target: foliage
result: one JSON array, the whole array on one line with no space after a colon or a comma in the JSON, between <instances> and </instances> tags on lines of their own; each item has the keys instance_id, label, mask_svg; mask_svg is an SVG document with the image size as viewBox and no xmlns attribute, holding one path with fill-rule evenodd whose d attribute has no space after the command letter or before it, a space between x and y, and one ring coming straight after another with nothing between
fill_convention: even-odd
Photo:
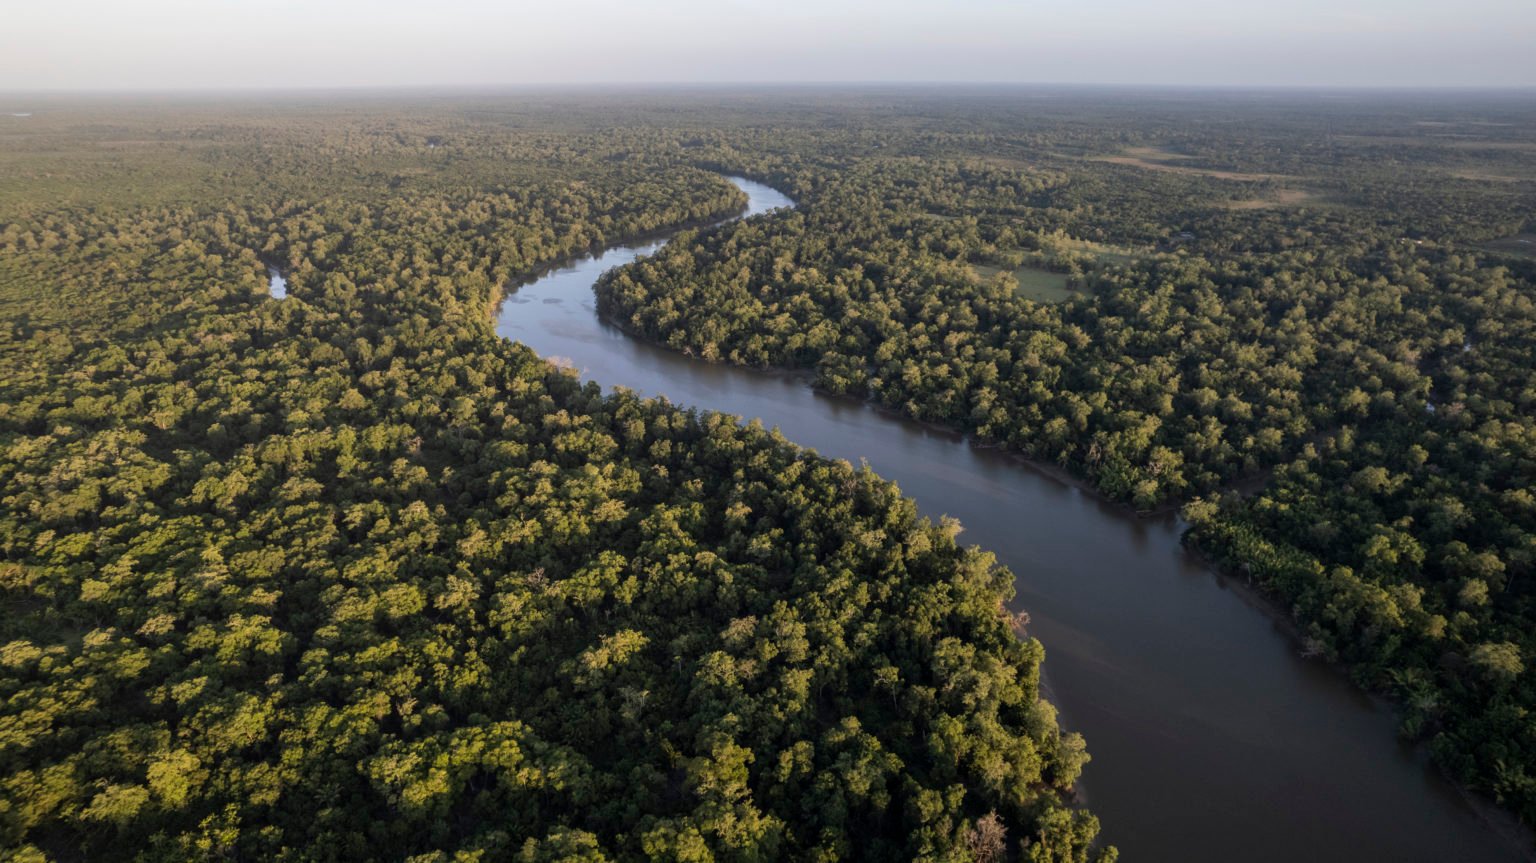
<instances>
[{"instance_id":1,"label":"foliage","mask_svg":"<svg viewBox=\"0 0 1536 863\"><path fill-rule=\"evenodd\" d=\"M1536 651L1536 366L1536 267L1494 240L1530 231L1536 216L1536 113L1528 96L1358 98L1266 97L1260 105L1221 95L1181 101L1092 99L1009 103L1002 95L896 110L899 120L845 112L832 128L776 130L773 140L704 149L700 162L775 181L800 199L800 209L685 238L599 283L599 309L625 329L711 361L811 369L823 390L871 399L919 420L945 424L1077 473L1109 497L1145 511L1190 500L1191 543L1258 583L1296 616L1311 651L1347 663L1361 685L1399 698L1407 736L1428 739L1439 763L1461 782L1491 794L1536 825L1536 683L1528 670ZM1080 295L1058 306L1032 302L1005 276L978 281L973 269L1026 266L1068 273ZM1247 500L1221 490L1263 487Z\"/></svg>"},{"instance_id":2,"label":"foliage","mask_svg":"<svg viewBox=\"0 0 1536 863\"><path fill-rule=\"evenodd\" d=\"M728 183L676 161L686 132L587 132L552 112L503 123L460 107L268 107L232 113L145 104L135 118L66 103L2 147L14 171L0 189L0 725L0 846L15 859L92 860L861 859L961 859L980 818L1043 860L1088 857L1097 822L1068 803L1083 751L1039 695L1040 644L1017 638L1005 618L1013 578L870 472L811 455L760 426L586 385L492 333L488 312L504 284L596 245L721 213L742 203ZM286 270L290 299L265 297L265 265Z\"/></svg>"}]
</instances>

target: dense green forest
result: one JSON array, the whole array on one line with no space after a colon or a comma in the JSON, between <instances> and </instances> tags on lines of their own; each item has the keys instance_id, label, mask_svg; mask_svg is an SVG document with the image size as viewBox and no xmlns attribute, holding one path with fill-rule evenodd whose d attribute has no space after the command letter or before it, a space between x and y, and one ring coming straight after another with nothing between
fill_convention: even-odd
<instances>
[{"instance_id":1,"label":"dense green forest","mask_svg":"<svg viewBox=\"0 0 1536 863\"><path fill-rule=\"evenodd\" d=\"M1428 740L1437 762L1459 782L1487 793L1536 825L1536 678L1526 670L1536 652L1536 127L1536 103L1527 96L1385 97L1338 100L1181 98L979 110L973 105L705 137L689 145L697 162L772 181L799 199L799 209L686 238L599 283L599 309L623 328L707 360L811 369L818 387L874 401L1072 471L1107 496L1144 511L1186 503L1190 544L1271 594L1300 624L1307 652L1346 664L1360 685L1399 700L1405 737Z\"/></svg>"},{"instance_id":2,"label":"dense green forest","mask_svg":"<svg viewBox=\"0 0 1536 863\"><path fill-rule=\"evenodd\" d=\"M506 284L592 247L737 210L742 196L694 155L764 140L740 114L711 131L703 106L685 103L671 126L646 125L614 105L351 102L224 105L56 99L0 126L0 849L9 860L658 860L876 859L1085 861L1115 856L1092 845L1098 822L1072 801L1085 743L1060 729L1038 686L1042 646L1018 635L1006 609L1013 577L870 472L810 454L762 427L586 384L492 332L489 311ZM266 267L285 270L290 299L267 298Z\"/></svg>"},{"instance_id":3,"label":"dense green forest","mask_svg":"<svg viewBox=\"0 0 1536 863\"><path fill-rule=\"evenodd\" d=\"M679 238L598 285L599 311L626 330L710 361L804 369L822 389L879 404L1066 470L1139 511L1183 507L1190 545L1256 585L1295 617L1307 652L1346 665L1361 687L1396 698L1405 737L1425 741L1446 772L1536 823L1536 290L1536 107L1527 96L1079 94L892 92L525 95L414 100L44 100L0 121L0 798L0 847L17 860L899 859L1080 861L1113 857L1073 790L1087 751L1040 696L1041 649L1005 612L1013 577L870 472L815 456L757 425L596 388L493 333L489 312L507 285L588 249L737 211L743 199L717 172L735 172L782 188L800 207ZM266 297L268 266L288 276L290 300Z\"/></svg>"}]
</instances>

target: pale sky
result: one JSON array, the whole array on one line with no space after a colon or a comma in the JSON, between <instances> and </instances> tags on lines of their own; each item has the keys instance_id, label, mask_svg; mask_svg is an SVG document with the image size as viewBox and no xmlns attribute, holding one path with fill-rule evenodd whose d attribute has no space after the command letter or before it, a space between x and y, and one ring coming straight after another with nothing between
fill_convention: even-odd
<instances>
[{"instance_id":1,"label":"pale sky","mask_svg":"<svg viewBox=\"0 0 1536 863\"><path fill-rule=\"evenodd\" d=\"M6 0L0 11L0 90L77 89L189 89L582 83L934 81L1262 86L1536 86L1536 0L1010 0L704 0L100 0Z\"/></svg>"}]
</instances>

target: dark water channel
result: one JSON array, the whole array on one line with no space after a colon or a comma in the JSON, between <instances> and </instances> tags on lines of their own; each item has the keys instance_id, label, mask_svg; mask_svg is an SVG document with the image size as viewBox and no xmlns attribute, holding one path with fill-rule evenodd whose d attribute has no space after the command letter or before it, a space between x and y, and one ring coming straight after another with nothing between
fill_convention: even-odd
<instances>
[{"instance_id":1,"label":"dark water channel","mask_svg":"<svg viewBox=\"0 0 1536 863\"><path fill-rule=\"evenodd\" d=\"M1182 548L1176 518L1138 519L1005 455L848 400L818 395L799 377L708 364L633 339L596 318L592 285L601 273L659 249L661 242L614 248L547 275L509 295L498 313L497 332L608 387L619 385L680 403L753 417L827 456L867 462L917 500L924 514L957 516L965 527L963 538L993 551L1017 575L1018 603L1032 615L1029 631L1047 647L1046 679L1065 726L1085 734L1093 759L1082 779L1088 803L1103 821L1104 835L1128 861L1458 861L1523 859L1526 850L1494 833L1414 752L1395 741L1392 711L1360 694L1337 672L1301 657L1274 620ZM748 217L793 204L769 186L732 178L750 197Z\"/></svg>"}]
</instances>

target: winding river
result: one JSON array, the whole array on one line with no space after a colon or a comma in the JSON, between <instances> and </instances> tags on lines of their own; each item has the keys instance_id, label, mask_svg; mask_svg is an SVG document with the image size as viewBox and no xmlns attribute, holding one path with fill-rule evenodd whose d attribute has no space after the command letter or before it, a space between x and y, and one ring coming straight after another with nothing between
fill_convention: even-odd
<instances>
[{"instance_id":1,"label":"winding river","mask_svg":"<svg viewBox=\"0 0 1536 863\"><path fill-rule=\"evenodd\" d=\"M1030 632L1047 646L1046 681L1066 727L1084 733L1094 760L1083 773L1084 796L1103 822L1103 835L1129 861L1464 861L1528 859L1526 849L1494 832L1412 749L1397 742L1391 710L1356 691L1338 671L1302 658L1269 613L1181 548L1176 518L1137 519L1006 455L848 400L817 394L799 377L703 363L630 337L597 319L592 285L602 272L658 250L662 242L607 249L509 293L497 315L497 332L608 387L619 385L677 402L756 418L829 457L867 462L917 500L925 515L958 517L969 540L993 551L1017 576L1018 604L1031 613ZM746 217L794 204L769 186L731 177L751 197Z\"/></svg>"}]
</instances>

